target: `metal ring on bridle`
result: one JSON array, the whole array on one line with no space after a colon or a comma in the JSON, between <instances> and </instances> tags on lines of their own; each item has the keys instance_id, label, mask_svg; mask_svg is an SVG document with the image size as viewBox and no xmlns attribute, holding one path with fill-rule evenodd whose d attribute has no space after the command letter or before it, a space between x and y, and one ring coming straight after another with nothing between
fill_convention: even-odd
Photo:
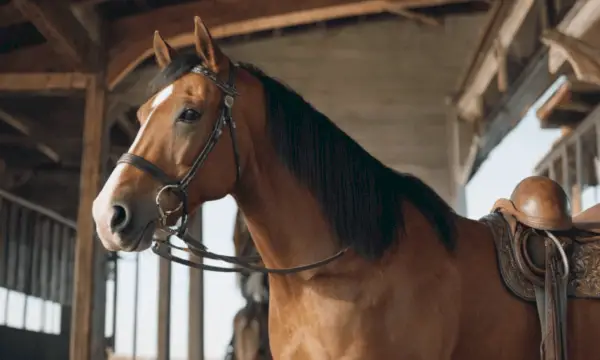
<instances>
[{"instance_id":1,"label":"metal ring on bridle","mask_svg":"<svg viewBox=\"0 0 600 360\"><path fill-rule=\"evenodd\" d=\"M231 108L232 108L234 103L234 99L232 95L226 94L224 98L224 103L226 107Z\"/></svg>"},{"instance_id":2,"label":"metal ring on bridle","mask_svg":"<svg viewBox=\"0 0 600 360\"><path fill-rule=\"evenodd\" d=\"M178 211L182 209L184 205L184 201L182 200L180 195L176 194L179 201L179 205L175 209L169 210L164 210L161 204L160 199L163 192L169 189L174 189L180 192L181 190L179 184L169 184L165 185L158 190L155 200L161 218L161 222L165 222L167 217Z\"/></svg>"}]
</instances>

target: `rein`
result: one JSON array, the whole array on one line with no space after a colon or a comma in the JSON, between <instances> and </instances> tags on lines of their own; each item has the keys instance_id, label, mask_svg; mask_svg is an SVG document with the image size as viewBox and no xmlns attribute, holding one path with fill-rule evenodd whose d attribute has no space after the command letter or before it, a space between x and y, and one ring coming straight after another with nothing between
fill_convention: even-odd
<instances>
[{"instance_id":1,"label":"rein","mask_svg":"<svg viewBox=\"0 0 600 360\"><path fill-rule=\"evenodd\" d=\"M239 153L235 133L236 126L232 114L232 109L235 98L238 94L234 82L237 65L230 62L230 69L227 82L220 81L216 74L202 65L197 65L190 70L191 73L200 74L212 81L224 94L219 117L215 123L206 143L188 171L181 179L174 179L153 163L138 155L131 153L124 153L117 162L131 165L146 173L162 184L156 195L155 202L159 212L159 225L154 234L152 250L155 254L174 262L191 267L210 271L223 272L241 272L248 270L262 273L285 274L295 273L323 266L339 258L347 252L348 247L342 249L335 254L320 261L290 268L269 268L252 264L260 260L260 256L241 257L222 255L210 252L201 242L195 239L187 232L188 218L188 189L192 180L222 135L224 125L228 127L232 141L233 154L236 168L236 183L240 181L241 168L239 161ZM171 249L186 251L198 257L217 260L239 266L231 268L209 265L184 259L171 254ZM168 191L172 193L180 200L178 206L173 209L164 209L160 201L162 194ZM175 228L167 227L167 217L179 211L181 212L180 222ZM188 247L179 247L170 242L171 236L176 236L182 240Z\"/></svg>"}]
</instances>

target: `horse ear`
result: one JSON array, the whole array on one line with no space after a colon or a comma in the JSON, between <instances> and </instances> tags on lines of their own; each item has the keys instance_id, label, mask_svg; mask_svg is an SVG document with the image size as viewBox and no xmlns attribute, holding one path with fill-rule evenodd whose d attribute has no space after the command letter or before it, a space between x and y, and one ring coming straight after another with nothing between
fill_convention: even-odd
<instances>
[{"instance_id":1,"label":"horse ear","mask_svg":"<svg viewBox=\"0 0 600 360\"><path fill-rule=\"evenodd\" d=\"M155 31L154 36L153 44L155 56L158 66L162 69L168 65L172 60L176 53L176 52L161 36L158 31Z\"/></svg>"},{"instance_id":2,"label":"horse ear","mask_svg":"<svg viewBox=\"0 0 600 360\"><path fill-rule=\"evenodd\" d=\"M209 69L216 73L218 73L221 66L224 60L224 56L217 44L213 40L211 35L208 29L199 16L194 16L195 30L195 46L197 55L203 60Z\"/></svg>"}]
</instances>

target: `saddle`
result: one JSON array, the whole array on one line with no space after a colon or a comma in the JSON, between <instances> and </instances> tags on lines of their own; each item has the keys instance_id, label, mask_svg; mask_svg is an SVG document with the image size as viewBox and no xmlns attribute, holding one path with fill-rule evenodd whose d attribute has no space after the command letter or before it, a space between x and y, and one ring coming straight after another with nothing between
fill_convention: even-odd
<instances>
[{"instance_id":1,"label":"saddle","mask_svg":"<svg viewBox=\"0 0 600 360\"><path fill-rule=\"evenodd\" d=\"M542 341L540 349L542 360L567 360L566 332L567 310L567 297L600 299L600 269L596 265L600 259L600 203L572 218L568 197L560 185L549 178L538 176L531 176L521 181L516 187L509 199L499 199L494 205L491 212L480 220L491 229L496 247L499 268L504 284L516 296L526 301L536 303L542 332Z\"/></svg>"}]
</instances>

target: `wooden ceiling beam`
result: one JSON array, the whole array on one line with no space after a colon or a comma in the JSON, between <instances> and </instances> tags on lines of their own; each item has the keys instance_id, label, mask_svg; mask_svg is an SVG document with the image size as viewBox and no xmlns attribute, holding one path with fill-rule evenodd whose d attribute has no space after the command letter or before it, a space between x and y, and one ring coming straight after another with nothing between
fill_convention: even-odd
<instances>
[{"instance_id":1,"label":"wooden ceiling beam","mask_svg":"<svg viewBox=\"0 0 600 360\"><path fill-rule=\"evenodd\" d=\"M396 4L390 0L387 10L389 12L416 22L432 26L441 26L442 22L436 18L418 13L407 9L406 6Z\"/></svg>"},{"instance_id":2,"label":"wooden ceiling beam","mask_svg":"<svg viewBox=\"0 0 600 360\"><path fill-rule=\"evenodd\" d=\"M71 66L75 69L83 71L89 70L89 56L92 54L96 55L95 44L90 37L87 31L75 17L70 9L70 5L67 1L61 0L48 1L36 0L12 0L12 3L20 10L24 17L31 21L57 53Z\"/></svg>"},{"instance_id":3,"label":"wooden ceiling beam","mask_svg":"<svg viewBox=\"0 0 600 360\"><path fill-rule=\"evenodd\" d=\"M54 73L0 73L0 91L10 91L17 92L21 91L30 92L61 90L82 90L86 88L88 76L82 73Z\"/></svg>"},{"instance_id":4,"label":"wooden ceiling beam","mask_svg":"<svg viewBox=\"0 0 600 360\"><path fill-rule=\"evenodd\" d=\"M19 9L16 8L13 3L9 3L4 5L0 5L0 27L7 27L16 24L22 23L28 21L22 14Z\"/></svg>"},{"instance_id":5,"label":"wooden ceiling beam","mask_svg":"<svg viewBox=\"0 0 600 360\"><path fill-rule=\"evenodd\" d=\"M586 1L588 2L579 1L573 7L564 17L560 24L555 28L562 34L570 37L579 39L584 41L591 40L590 43L597 46L598 42L594 40L598 38L596 31L596 27L600 21L600 2L596 1ZM568 60L568 56L564 50L559 47L555 46L549 49L549 57L548 66L551 73L556 73L564 63Z\"/></svg>"},{"instance_id":6,"label":"wooden ceiling beam","mask_svg":"<svg viewBox=\"0 0 600 360\"><path fill-rule=\"evenodd\" d=\"M55 148L49 145L47 139L52 138L51 133L46 130L41 128L40 124L37 124L30 120L22 116L16 116L7 112L0 108L0 120L11 126L21 133L29 138L31 142L35 143L35 147L43 154L55 163L59 163L61 159L59 152L55 150Z\"/></svg>"},{"instance_id":7,"label":"wooden ceiling beam","mask_svg":"<svg viewBox=\"0 0 600 360\"><path fill-rule=\"evenodd\" d=\"M44 44L26 47L0 55L0 72L7 73L42 72L71 72L73 69L59 58L50 44L44 42Z\"/></svg>"},{"instance_id":8,"label":"wooden ceiling beam","mask_svg":"<svg viewBox=\"0 0 600 360\"><path fill-rule=\"evenodd\" d=\"M508 49L519 31L530 11L534 10L536 0L522 0L515 1L505 18L496 35L496 42L490 45L488 49L484 51L481 62L478 67L473 69L471 80L464 88L460 96L457 101L457 105L459 116L470 121L476 121L480 116L477 110L477 100L486 90L490 85L494 78L496 78L502 62L498 57L497 46Z\"/></svg>"},{"instance_id":9,"label":"wooden ceiling beam","mask_svg":"<svg viewBox=\"0 0 600 360\"><path fill-rule=\"evenodd\" d=\"M152 34L158 29L164 38L176 49L193 45L193 15L199 15L210 29L214 38L222 38L287 27L315 23L340 18L388 12L391 5L397 10L401 8L411 8L465 2L462 0L397 0L393 1L377 0L329 0L279 1L265 0L226 2L210 2L201 0L161 8L135 16L126 17L114 22L111 28L112 44L109 40L109 62L107 74L108 85L111 90L142 61L152 55Z\"/></svg>"}]
</instances>

